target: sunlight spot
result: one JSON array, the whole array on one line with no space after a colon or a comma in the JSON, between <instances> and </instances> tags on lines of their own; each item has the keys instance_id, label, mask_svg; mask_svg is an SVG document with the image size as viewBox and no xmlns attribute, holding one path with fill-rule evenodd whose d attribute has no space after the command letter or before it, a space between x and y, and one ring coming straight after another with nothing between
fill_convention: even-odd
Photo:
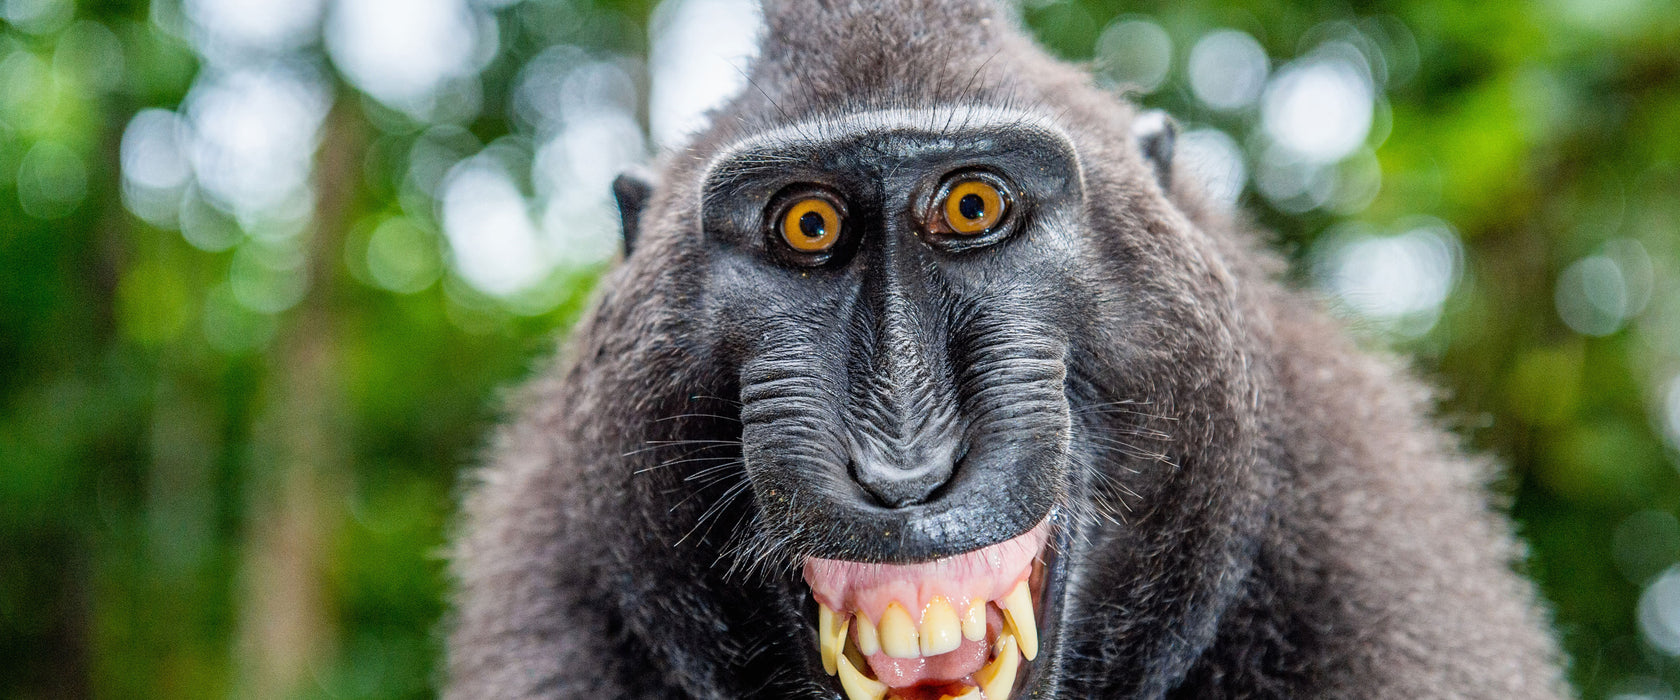
<instances>
[{"instance_id":1,"label":"sunlight spot","mask_svg":"<svg viewBox=\"0 0 1680 700\"><path fill-rule=\"evenodd\" d=\"M1630 296L1626 277L1617 261L1606 255L1596 254L1578 260L1567 267L1559 276L1555 290L1555 303L1560 319L1575 332L1590 336L1605 336L1620 330L1629 316Z\"/></svg>"},{"instance_id":2,"label":"sunlight spot","mask_svg":"<svg viewBox=\"0 0 1680 700\"><path fill-rule=\"evenodd\" d=\"M1336 193L1339 185L1336 164L1307 159L1292 149L1273 143L1265 147L1259 157L1255 179L1256 188L1274 208L1286 213L1295 214L1303 213L1327 204Z\"/></svg>"},{"instance_id":3,"label":"sunlight spot","mask_svg":"<svg viewBox=\"0 0 1680 700\"><path fill-rule=\"evenodd\" d=\"M1163 28L1153 22L1141 19L1125 19L1113 23L1104 29L1096 44L1096 62L1098 71L1109 79L1122 86L1143 93L1150 93L1161 87L1171 68L1173 47L1171 38Z\"/></svg>"},{"instance_id":4,"label":"sunlight spot","mask_svg":"<svg viewBox=\"0 0 1680 700\"><path fill-rule=\"evenodd\" d=\"M1265 91L1262 102L1262 127L1273 140L1309 163L1318 164L1334 162L1352 153L1364 144L1373 124L1374 90L1368 70L1356 48L1339 42L1332 42L1282 67Z\"/></svg>"},{"instance_id":5,"label":"sunlight spot","mask_svg":"<svg viewBox=\"0 0 1680 700\"><path fill-rule=\"evenodd\" d=\"M291 308L303 299L309 285L302 252L284 245L276 250L261 242L252 240L241 245L234 255L228 270L228 284L234 298L243 307L262 314L276 314Z\"/></svg>"},{"instance_id":6,"label":"sunlight spot","mask_svg":"<svg viewBox=\"0 0 1680 700\"><path fill-rule=\"evenodd\" d=\"M444 106L439 99L450 81L472 78L495 55L497 47L496 18L471 8L461 0L341 0L334 5L327 18L324 33L325 46L334 63L356 87L389 106L423 117Z\"/></svg>"},{"instance_id":7,"label":"sunlight spot","mask_svg":"<svg viewBox=\"0 0 1680 700\"><path fill-rule=\"evenodd\" d=\"M50 34L68 24L74 15L74 3L70 0L3 0L0 4L0 17L10 24L25 32L35 34Z\"/></svg>"},{"instance_id":8,"label":"sunlight spot","mask_svg":"<svg viewBox=\"0 0 1680 700\"><path fill-rule=\"evenodd\" d=\"M124 205L136 215L156 226L171 227L175 225L182 195L192 175L191 167L184 152L186 136L184 123L174 112L160 109L146 109L137 113L125 128L119 149L120 168L123 180L122 188Z\"/></svg>"},{"instance_id":9,"label":"sunlight spot","mask_svg":"<svg viewBox=\"0 0 1680 700\"><path fill-rule=\"evenodd\" d=\"M89 20L82 20L73 25L60 36L53 54L53 66L58 73L75 81L79 87L92 91L106 91L118 87L124 76L124 55L121 40L101 23Z\"/></svg>"},{"instance_id":10,"label":"sunlight spot","mask_svg":"<svg viewBox=\"0 0 1680 700\"><path fill-rule=\"evenodd\" d=\"M1670 568L1645 589L1638 600L1637 617L1639 628L1648 643L1669 655L1680 656L1680 565Z\"/></svg>"},{"instance_id":11,"label":"sunlight spot","mask_svg":"<svg viewBox=\"0 0 1680 700\"><path fill-rule=\"evenodd\" d=\"M1228 207L1234 206L1246 183L1247 175L1243 152L1235 140L1221 130L1210 128L1189 130L1178 141L1179 157L1185 168L1200 185L1211 199Z\"/></svg>"},{"instance_id":12,"label":"sunlight spot","mask_svg":"<svg viewBox=\"0 0 1680 700\"><path fill-rule=\"evenodd\" d=\"M25 153L19 165L16 178L18 199L23 211L31 217L44 220L60 219L73 213L86 197L88 185L88 170L80 155L68 147L55 141L43 140L37 142Z\"/></svg>"},{"instance_id":13,"label":"sunlight spot","mask_svg":"<svg viewBox=\"0 0 1680 700\"><path fill-rule=\"evenodd\" d=\"M322 0L184 0L182 9L195 28L194 43L203 51L225 62L247 62L263 53L276 53L302 47L315 39L323 4Z\"/></svg>"},{"instance_id":14,"label":"sunlight spot","mask_svg":"<svg viewBox=\"0 0 1680 700\"><path fill-rule=\"evenodd\" d=\"M366 261L369 274L376 283L385 289L404 294L419 292L431 286L438 278L441 271L433 234L422 229L406 217L394 217L381 223L369 237Z\"/></svg>"},{"instance_id":15,"label":"sunlight spot","mask_svg":"<svg viewBox=\"0 0 1680 700\"><path fill-rule=\"evenodd\" d=\"M258 218L277 215L294 207L305 192L312 170L316 140L330 100L318 79L280 68L242 69L200 76L181 107L194 137L188 154L201 187L213 202L233 213L243 225L250 225Z\"/></svg>"},{"instance_id":16,"label":"sunlight spot","mask_svg":"<svg viewBox=\"0 0 1680 700\"><path fill-rule=\"evenodd\" d=\"M707 125L706 112L726 102L748 84L745 75L756 52L763 21L758 3L751 0L666 0L657 7L650 22L652 86L650 100L650 120L655 143L663 148L673 148Z\"/></svg>"},{"instance_id":17,"label":"sunlight spot","mask_svg":"<svg viewBox=\"0 0 1680 700\"><path fill-rule=\"evenodd\" d=\"M473 287L493 295L506 297L528 289L543 279L551 269L550 257L542 245L523 196L504 167L492 158L477 155L457 165L446 178L442 186L441 203L442 221L451 252L451 261L457 272Z\"/></svg>"},{"instance_id":18,"label":"sunlight spot","mask_svg":"<svg viewBox=\"0 0 1680 700\"><path fill-rule=\"evenodd\" d=\"M1420 336L1433 328L1460 275L1462 251L1456 235L1445 223L1423 218L1398 235L1377 235L1356 224L1346 224L1326 234L1313 248L1313 271L1320 287L1330 293L1344 309L1382 329L1409 337Z\"/></svg>"},{"instance_id":19,"label":"sunlight spot","mask_svg":"<svg viewBox=\"0 0 1680 700\"><path fill-rule=\"evenodd\" d=\"M1208 33L1196 42L1191 51L1188 63L1188 76L1192 91L1198 99L1213 109L1228 111L1246 107L1256 100L1264 87L1269 68L1267 55L1258 42L1248 34L1237 30L1223 29Z\"/></svg>"}]
</instances>

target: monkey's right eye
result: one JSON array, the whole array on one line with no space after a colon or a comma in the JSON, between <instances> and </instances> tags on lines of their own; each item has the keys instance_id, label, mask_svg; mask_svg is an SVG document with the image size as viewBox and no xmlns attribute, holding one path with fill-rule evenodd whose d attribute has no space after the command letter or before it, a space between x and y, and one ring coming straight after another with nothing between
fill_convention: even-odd
<instances>
[{"instance_id":1,"label":"monkey's right eye","mask_svg":"<svg viewBox=\"0 0 1680 700\"><path fill-rule=\"evenodd\" d=\"M843 225L843 214L829 197L817 195L807 195L794 200L784 209L780 219L780 234L784 242L796 252L812 255L825 253L831 250L840 239Z\"/></svg>"}]
</instances>

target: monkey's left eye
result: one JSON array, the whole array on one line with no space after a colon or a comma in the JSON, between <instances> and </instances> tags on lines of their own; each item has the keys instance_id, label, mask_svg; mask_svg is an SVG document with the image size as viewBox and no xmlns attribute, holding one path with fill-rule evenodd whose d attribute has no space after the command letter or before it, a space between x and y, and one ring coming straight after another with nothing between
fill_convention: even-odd
<instances>
[{"instance_id":1,"label":"monkey's left eye","mask_svg":"<svg viewBox=\"0 0 1680 700\"><path fill-rule=\"evenodd\" d=\"M992 178L975 174L956 178L941 189L928 224L930 229L936 232L964 236L978 236L994 229L1006 218L1011 202L1006 190Z\"/></svg>"}]
</instances>

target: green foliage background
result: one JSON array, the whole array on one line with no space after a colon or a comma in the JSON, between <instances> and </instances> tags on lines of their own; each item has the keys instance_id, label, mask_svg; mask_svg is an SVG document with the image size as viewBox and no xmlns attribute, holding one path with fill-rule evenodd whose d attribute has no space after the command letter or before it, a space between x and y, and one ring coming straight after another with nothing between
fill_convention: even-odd
<instances>
[{"instance_id":1,"label":"green foliage background","mask_svg":"<svg viewBox=\"0 0 1680 700\"><path fill-rule=\"evenodd\" d=\"M496 395L528 374L585 304L597 268L560 269L538 307L472 292L452 271L417 291L395 293L369 281L361 255L380 222L405 216L427 235L419 255L447 261L449 248L425 209L401 202L408 155L426 125L356 93L314 43L302 48L326 71L332 100L315 161L313 219L300 256L308 279L295 304L271 313L239 307L228 291L245 244L211 253L128 212L121 197L120 142L132 116L144 108L176 109L192 86L202 58L169 21L180 8L134 0L82 1L62 22L0 28L0 697L427 697L436 682L445 539L459 473L495 421ZM1635 610L1644 585L1680 560L1680 459L1664 435L1665 390L1680 365L1680 5L1664 0L1157 1L1030 2L1021 11L1047 47L1070 60L1091 61L1102 29L1121 14L1153 20L1174 39L1173 69L1164 87L1140 99L1191 124L1219 126L1240 138L1256 128L1253 112L1215 113L1197 104L1183 80L1184 53L1207 30L1231 26L1257 37L1277 65L1311 48L1307 41L1325 22L1399 22L1415 40L1415 68L1387 84L1372 145L1384 185L1373 201L1353 213L1284 213L1250 190L1243 198L1308 280L1308 252L1321 233L1348 219L1382 229L1420 213L1451 223L1465 247L1464 274L1439 323L1421 338L1369 337L1415 355L1421 371L1444 387L1443 419L1509 468L1497 485L1534 549L1529 568L1551 602L1583 695L1673 698L1680 662L1641 637ZM516 131L506 100L518 68L546 47L568 43L597 58L643 57L654 0L527 0L498 8L500 49L481 74L483 108L463 125L482 144ZM1650 302L1619 331L1587 337L1561 322L1553 290L1564 268L1616 238L1640 241L1654 263ZM232 326L240 342L209 342Z\"/></svg>"}]
</instances>

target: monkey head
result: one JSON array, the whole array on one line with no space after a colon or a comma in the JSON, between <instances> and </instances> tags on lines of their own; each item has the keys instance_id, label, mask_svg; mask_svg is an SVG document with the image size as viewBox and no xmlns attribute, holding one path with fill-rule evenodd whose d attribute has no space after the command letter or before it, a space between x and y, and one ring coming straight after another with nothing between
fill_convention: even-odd
<instances>
[{"instance_id":1,"label":"monkey head","mask_svg":"<svg viewBox=\"0 0 1680 700\"><path fill-rule=\"evenodd\" d=\"M1473 482L1474 467L1425 418L1424 391L1386 360L1360 352L1309 298L1278 283L1279 264L1229 212L1208 206L1174 158L1172 125L1157 113L1142 113L1032 44L997 0L765 0L765 37L744 91L712 113L709 125L652 170L615 181L628 255L603 278L595 306L575 325L559 366L530 383L468 496L452 569L459 580L450 641L450 697L915 700L1042 698L1414 697L1567 698L1534 593L1510 569L1518 545Z\"/></svg>"}]
</instances>

